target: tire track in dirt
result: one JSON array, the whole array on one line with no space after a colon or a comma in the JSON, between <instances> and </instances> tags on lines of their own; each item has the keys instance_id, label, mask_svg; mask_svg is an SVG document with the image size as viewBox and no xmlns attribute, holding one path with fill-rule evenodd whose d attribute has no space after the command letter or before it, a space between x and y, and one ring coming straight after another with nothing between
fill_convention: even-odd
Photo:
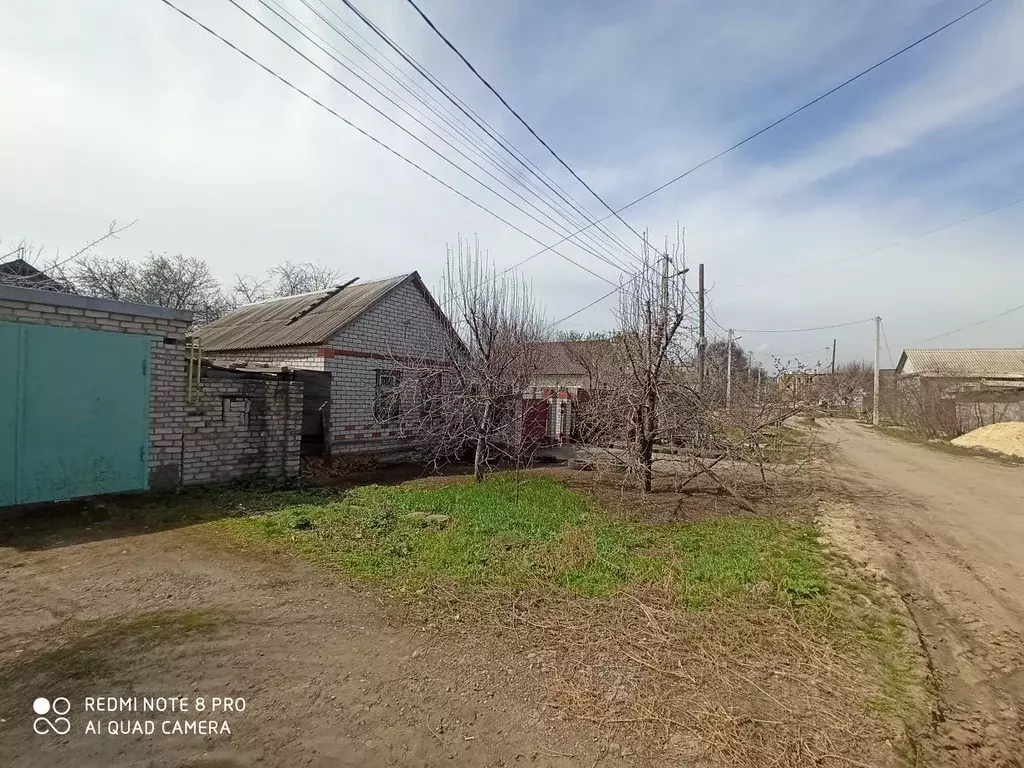
<instances>
[{"instance_id":1,"label":"tire track in dirt","mask_svg":"<svg viewBox=\"0 0 1024 768\"><path fill-rule=\"evenodd\" d=\"M836 468L841 493L855 501L861 523L870 528L879 549L868 556L887 573L907 604L932 667L940 703L935 716L931 760L938 765L1018 767L1024 765L1024 607L1024 575L1020 570L1020 553L1024 551L1024 470L975 459L953 457L896 440L851 423L830 422L823 435L836 446Z\"/></svg>"}]
</instances>

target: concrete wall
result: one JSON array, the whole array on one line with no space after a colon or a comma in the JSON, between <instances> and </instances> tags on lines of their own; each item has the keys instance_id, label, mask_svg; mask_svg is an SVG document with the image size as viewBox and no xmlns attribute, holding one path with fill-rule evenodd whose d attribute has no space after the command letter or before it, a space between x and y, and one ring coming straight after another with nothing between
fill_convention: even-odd
<instances>
[{"instance_id":1,"label":"concrete wall","mask_svg":"<svg viewBox=\"0 0 1024 768\"><path fill-rule=\"evenodd\" d=\"M993 393L991 397L978 399L974 398L956 400L956 413L959 430L963 432L968 432L983 426L995 423L1011 421L1024 421L1024 392L999 396Z\"/></svg>"},{"instance_id":2,"label":"concrete wall","mask_svg":"<svg viewBox=\"0 0 1024 768\"><path fill-rule=\"evenodd\" d=\"M167 445L160 437L169 430L179 429L185 401L185 335L192 316L188 312L37 290L0 286L0 321L41 324L149 336L151 340L150 450L150 487L174 487L180 462L180 438L177 447Z\"/></svg>"},{"instance_id":3,"label":"concrete wall","mask_svg":"<svg viewBox=\"0 0 1024 768\"><path fill-rule=\"evenodd\" d=\"M930 434L955 436L992 423L1024 420L1024 382L990 384L982 380L910 376L899 376L897 380L893 398L896 423ZM887 404L883 391L882 406Z\"/></svg>"}]
</instances>

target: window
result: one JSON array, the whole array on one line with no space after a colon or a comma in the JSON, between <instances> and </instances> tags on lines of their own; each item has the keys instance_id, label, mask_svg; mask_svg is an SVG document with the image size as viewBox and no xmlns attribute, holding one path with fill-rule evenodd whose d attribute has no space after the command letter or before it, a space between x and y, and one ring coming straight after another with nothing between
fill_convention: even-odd
<instances>
[{"instance_id":1,"label":"window","mask_svg":"<svg viewBox=\"0 0 1024 768\"><path fill-rule=\"evenodd\" d=\"M374 418L378 421L384 421L397 418L401 411L401 394L400 390L401 382L400 373L396 371L376 370L376 381L374 407Z\"/></svg>"}]
</instances>

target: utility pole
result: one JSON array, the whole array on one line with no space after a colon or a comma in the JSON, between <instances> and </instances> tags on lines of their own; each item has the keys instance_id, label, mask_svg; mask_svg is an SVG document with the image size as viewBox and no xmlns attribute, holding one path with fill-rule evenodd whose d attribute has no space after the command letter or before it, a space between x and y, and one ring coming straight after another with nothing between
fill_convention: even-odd
<instances>
[{"instance_id":1,"label":"utility pole","mask_svg":"<svg viewBox=\"0 0 1024 768\"><path fill-rule=\"evenodd\" d=\"M836 348L836 340L834 337L832 348L831 374L835 375Z\"/></svg>"},{"instance_id":2,"label":"utility pole","mask_svg":"<svg viewBox=\"0 0 1024 768\"><path fill-rule=\"evenodd\" d=\"M727 353L727 371L726 394L726 410L729 410L731 405L731 390L732 368L733 328L728 330Z\"/></svg>"},{"instance_id":3,"label":"utility pole","mask_svg":"<svg viewBox=\"0 0 1024 768\"><path fill-rule=\"evenodd\" d=\"M666 249L663 257L661 283L661 326L659 343L663 343L668 328L669 310L669 283L670 257Z\"/></svg>"},{"instance_id":4,"label":"utility pole","mask_svg":"<svg viewBox=\"0 0 1024 768\"><path fill-rule=\"evenodd\" d=\"M874 372L873 388L872 419L873 426L877 427L879 424L879 399L880 395L879 378L880 338L880 332L881 316L874 317L875 325Z\"/></svg>"},{"instance_id":5,"label":"utility pole","mask_svg":"<svg viewBox=\"0 0 1024 768\"><path fill-rule=\"evenodd\" d=\"M699 263L699 285L698 300L699 326L698 349L698 387L699 391L703 391L705 378L705 367L706 347L707 343L705 333L705 296L704 263Z\"/></svg>"}]
</instances>

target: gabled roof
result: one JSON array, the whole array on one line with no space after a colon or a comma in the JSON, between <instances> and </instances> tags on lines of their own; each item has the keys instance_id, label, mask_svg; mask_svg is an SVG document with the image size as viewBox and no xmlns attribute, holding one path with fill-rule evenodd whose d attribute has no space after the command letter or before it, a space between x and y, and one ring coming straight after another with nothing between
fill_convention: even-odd
<instances>
[{"instance_id":1,"label":"gabled roof","mask_svg":"<svg viewBox=\"0 0 1024 768\"><path fill-rule=\"evenodd\" d=\"M566 342L557 341L541 342L534 345L534 351L536 355L536 370L537 374L558 375L585 375L587 371L578 358L572 354L572 350Z\"/></svg>"},{"instance_id":2,"label":"gabled roof","mask_svg":"<svg viewBox=\"0 0 1024 768\"><path fill-rule=\"evenodd\" d=\"M0 263L0 283L12 284L20 287L71 293L70 287L52 278L22 258L18 258L7 262Z\"/></svg>"},{"instance_id":3,"label":"gabled roof","mask_svg":"<svg viewBox=\"0 0 1024 768\"><path fill-rule=\"evenodd\" d=\"M533 346L536 357L535 372L541 375L587 375L593 372L587 368L587 363L594 363L611 349L611 341L607 339L588 339L584 340L538 342Z\"/></svg>"},{"instance_id":4,"label":"gabled roof","mask_svg":"<svg viewBox=\"0 0 1024 768\"><path fill-rule=\"evenodd\" d=\"M260 302L240 307L196 331L205 352L316 345L325 343L338 332L375 306L394 290L407 283L414 284L447 327L451 326L415 271L408 274L374 281L362 282L351 281L335 288Z\"/></svg>"},{"instance_id":5,"label":"gabled roof","mask_svg":"<svg viewBox=\"0 0 1024 768\"><path fill-rule=\"evenodd\" d=\"M897 375L914 375L928 377L969 378L1024 378L1024 348L1008 348L1002 349L909 349L904 351L895 371Z\"/></svg>"}]
</instances>

